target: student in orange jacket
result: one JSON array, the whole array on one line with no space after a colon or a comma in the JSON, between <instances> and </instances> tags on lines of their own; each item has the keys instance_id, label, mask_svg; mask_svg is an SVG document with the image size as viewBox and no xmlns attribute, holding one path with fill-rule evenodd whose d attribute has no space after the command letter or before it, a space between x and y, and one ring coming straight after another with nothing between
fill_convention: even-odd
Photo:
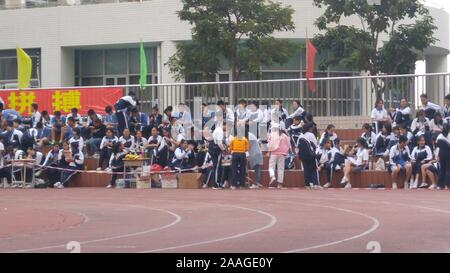
<instances>
[{"instance_id":1,"label":"student in orange jacket","mask_svg":"<svg viewBox=\"0 0 450 273\"><path fill-rule=\"evenodd\" d=\"M236 131L237 131L236 135L231 139L229 148L231 152L232 156L232 184L231 189L233 190L237 189L238 183L241 188L245 187L245 183L247 162L247 156L250 146L248 139L244 136L245 134L245 126L238 126Z\"/></svg>"}]
</instances>

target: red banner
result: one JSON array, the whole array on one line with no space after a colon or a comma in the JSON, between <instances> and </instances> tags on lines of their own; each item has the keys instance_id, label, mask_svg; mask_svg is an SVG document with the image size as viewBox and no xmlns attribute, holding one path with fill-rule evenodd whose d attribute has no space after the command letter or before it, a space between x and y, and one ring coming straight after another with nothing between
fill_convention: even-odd
<instances>
[{"instance_id":1,"label":"red banner","mask_svg":"<svg viewBox=\"0 0 450 273\"><path fill-rule=\"evenodd\" d=\"M55 111L61 111L62 114L66 114L70 113L72 108L78 108L81 115L87 115L87 111L92 108L97 114L105 114L105 107L109 105L113 106L124 94L123 88L76 88L66 89L34 89L26 90L0 91L0 96L5 103L4 109L13 109L17 111L22 115L27 116L31 114L31 103L37 103L41 112L47 110L51 115Z\"/></svg>"},{"instance_id":2,"label":"red banner","mask_svg":"<svg viewBox=\"0 0 450 273\"><path fill-rule=\"evenodd\" d=\"M317 53L317 49L314 46L310 40L307 40L307 70L306 74L308 85L308 87L310 91L315 92L316 90L316 82L312 80L309 79L314 78L315 62L315 58Z\"/></svg>"}]
</instances>

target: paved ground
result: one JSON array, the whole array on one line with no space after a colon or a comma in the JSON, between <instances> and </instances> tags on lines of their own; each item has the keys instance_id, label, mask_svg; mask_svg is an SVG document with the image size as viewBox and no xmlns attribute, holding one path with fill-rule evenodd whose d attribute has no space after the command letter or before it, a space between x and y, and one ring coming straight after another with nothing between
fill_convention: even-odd
<instances>
[{"instance_id":1,"label":"paved ground","mask_svg":"<svg viewBox=\"0 0 450 273\"><path fill-rule=\"evenodd\" d=\"M43 190L5 189L0 190L0 252L69 252L67 244L72 241L80 242L81 252L369 252L373 250L385 252L450 252L450 191L406 190L334 190L312 191L295 189L283 190L240 190L236 191L186 190L115 190L84 188L69 188L63 190L47 189Z\"/></svg>"}]
</instances>

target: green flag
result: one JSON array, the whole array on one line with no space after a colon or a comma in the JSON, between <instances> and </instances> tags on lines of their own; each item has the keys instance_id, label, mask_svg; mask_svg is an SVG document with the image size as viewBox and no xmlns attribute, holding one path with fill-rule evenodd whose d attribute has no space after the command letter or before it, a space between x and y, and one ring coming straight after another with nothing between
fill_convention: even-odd
<instances>
[{"instance_id":1,"label":"green flag","mask_svg":"<svg viewBox=\"0 0 450 273\"><path fill-rule=\"evenodd\" d=\"M142 42L141 41L140 50L140 81L139 81L141 88L144 88L147 84L147 61L144 46Z\"/></svg>"}]
</instances>

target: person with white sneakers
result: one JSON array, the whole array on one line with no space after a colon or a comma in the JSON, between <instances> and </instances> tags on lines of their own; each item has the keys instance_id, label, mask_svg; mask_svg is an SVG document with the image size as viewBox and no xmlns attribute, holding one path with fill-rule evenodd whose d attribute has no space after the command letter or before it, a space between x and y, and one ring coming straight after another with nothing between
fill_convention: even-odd
<instances>
[{"instance_id":1,"label":"person with white sneakers","mask_svg":"<svg viewBox=\"0 0 450 273\"><path fill-rule=\"evenodd\" d=\"M392 177L392 189L397 189L399 184L397 184L400 174L402 173L406 176L405 183L405 189L407 189L408 185L407 181L409 181L412 173L411 158L410 151L407 145L408 141L407 137L402 135L399 139L399 143L391 148L389 156L390 160L388 166L388 170Z\"/></svg>"},{"instance_id":2,"label":"person with white sneakers","mask_svg":"<svg viewBox=\"0 0 450 273\"><path fill-rule=\"evenodd\" d=\"M421 170L422 165L423 165L431 161L433 157L433 155L430 147L425 144L425 138L423 135L418 138L417 144L418 144L413 150L411 154L412 168L412 174L411 179L409 183L410 188L413 189L417 189L419 185L418 186L419 181L419 177Z\"/></svg>"},{"instance_id":3,"label":"person with white sneakers","mask_svg":"<svg viewBox=\"0 0 450 273\"><path fill-rule=\"evenodd\" d=\"M65 160L67 164L65 167L66 169L62 170L61 173L61 182L55 182L54 187L59 189L63 189L65 184L69 181L71 177L77 173L77 171L82 170L84 165L84 155L80 150L78 146L78 142L74 142L70 144L70 153L66 155L65 156Z\"/></svg>"},{"instance_id":4,"label":"person with white sneakers","mask_svg":"<svg viewBox=\"0 0 450 273\"><path fill-rule=\"evenodd\" d=\"M341 181L341 184L346 184L345 189L351 189L352 187L350 179L350 173L357 174L364 170L368 169L369 157L369 153L368 149L369 149L368 145L365 139L361 137L361 138L357 139L357 143L355 149L355 157L348 156L345 161L344 176Z\"/></svg>"},{"instance_id":5,"label":"person with white sneakers","mask_svg":"<svg viewBox=\"0 0 450 273\"><path fill-rule=\"evenodd\" d=\"M282 128L280 128L280 124L276 123L272 125L272 129L268 139L268 145L270 157L269 160L269 169L270 179L269 188L276 182L278 182L277 187L279 189L284 189L285 187L283 186L285 167L285 161L291 147L290 139ZM277 169L278 175L278 180L275 175L275 169Z\"/></svg>"},{"instance_id":6,"label":"person with white sneakers","mask_svg":"<svg viewBox=\"0 0 450 273\"><path fill-rule=\"evenodd\" d=\"M427 188L432 190L434 189L438 189L438 187L437 182L440 171L439 154L439 148L435 148L434 152L434 156L433 160L428 163L422 165L421 168L422 178L422 182L420 186L420 188ZM426 181L427 181L427 177L431 183L430 187Z\"/></svg>"},{"instance_id":7,"label":"person with white sneakers","mask_svg":"<svg viewBox=\"0 0 450 273\"><path fill-rule=\"evenodd\" d=\"M113 172L111 180L107 187L107 188L111 188L115 187L117 178L118 176L117 172L122 172L124 168L124 160L127 154L128 154L126 150L124 148L124 144L120 141L113 144L113 149L111 157L109 163L109 169Z\"/></svg>"},{"instance_id":8,"label":"person with white sneakers","mask_svg":"<svg viewBox=\"0 0 450 273\"><path fill-rule=\"evenodd\" d=\"M321 189L321 186L319 184L319 180L318 167L316 157L316 150L318 146L316 136L312 133L315 129L315 125L312 123L307 123L303 128L306 133L302 134L298 140L297 146L299 153L299 157L302 162L303 167L304 171L304 182L305 186L311 189Z\"/></svg>"}]
</instances>

